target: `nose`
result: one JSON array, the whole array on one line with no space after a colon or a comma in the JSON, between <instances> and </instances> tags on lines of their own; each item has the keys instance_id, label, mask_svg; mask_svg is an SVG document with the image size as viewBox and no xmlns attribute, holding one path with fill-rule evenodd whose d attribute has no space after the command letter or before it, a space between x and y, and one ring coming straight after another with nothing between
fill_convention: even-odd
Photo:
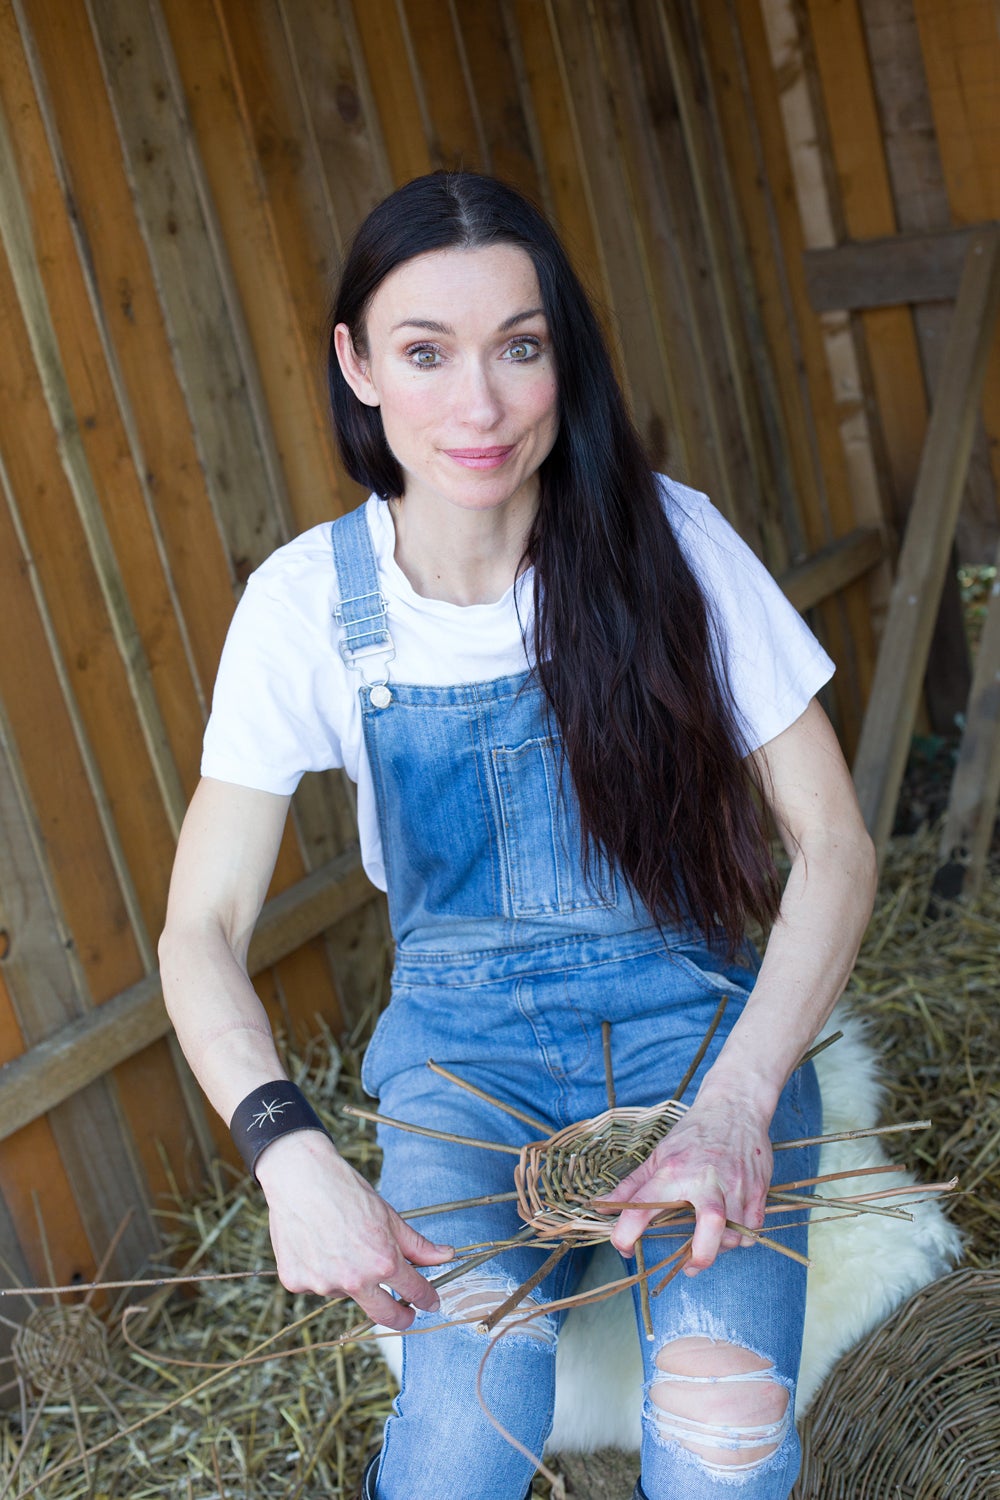
<instances>
[{"instance_id":1,"label":"nose","mask_svg":"<svg viewBox=\"0 0 1000 1500\"><path fill-rule=\"evenodd\" d=\"M456 415L462 422L478 431L488 432L496 427L501 420L503 409L495 375L484 360L471 359L464 365L459 385Z\"/></svg>"}]
</instances>

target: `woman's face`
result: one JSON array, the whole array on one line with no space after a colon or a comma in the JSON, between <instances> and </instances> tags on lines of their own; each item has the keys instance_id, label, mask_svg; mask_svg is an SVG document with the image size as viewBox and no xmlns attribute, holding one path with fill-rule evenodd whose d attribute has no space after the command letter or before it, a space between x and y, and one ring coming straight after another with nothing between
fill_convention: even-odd
<instances>
[{"instance_id":1,"label":"woman's face","mask_svg":"<svg viewBox=\"0 0 1000 1500\"><path fill-rule=\"evenodd\" d=\"M335 336L341 366L358 399L380 408L386 439L404 474L406 495L482 512L513 504L533 508L537 501L537 471L554 444L558 425L556 372L535 269L529 256L519 247L504 244L481 248L432 251L401 264L383 281L373 299L366 322L367 350L355 352L345 325L338 325Z\"/></svg>"}]
</instances>

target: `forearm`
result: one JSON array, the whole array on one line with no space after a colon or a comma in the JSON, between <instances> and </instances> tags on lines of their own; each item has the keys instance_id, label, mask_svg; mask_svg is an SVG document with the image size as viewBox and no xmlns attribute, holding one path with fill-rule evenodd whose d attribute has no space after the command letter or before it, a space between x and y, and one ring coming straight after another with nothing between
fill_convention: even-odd
<instances>
[{"instance_id":1,"label":"forearm","mask_svg":"<svg viewBox=\"0 0 1000 1500\"><path fill-rule=\"evenodd\" d=\"M267 1016L239 957L231 948L221 927L205 923L191 928L167 926L160 944L161 977L166 1006L185 1056L213 1106L227 1123L240 1100L255 1087L286 1075L279 1059Z\"/></svg>"},{"instance_id":2,"label":"forearm","mask_svg":"<svg viewBox=\"0 0 1000 1500\"><path fill-rule=\"evenodd\" d=\"M844 829L818 829L796 850L781 905L752 994L702 1089L710 1095L720 1091L735 1095L770 1117L784 1084L821 1029L849 979L871 911L875 887L875 861L870 841L859 821Z\"/></svg>"}]
</instances>

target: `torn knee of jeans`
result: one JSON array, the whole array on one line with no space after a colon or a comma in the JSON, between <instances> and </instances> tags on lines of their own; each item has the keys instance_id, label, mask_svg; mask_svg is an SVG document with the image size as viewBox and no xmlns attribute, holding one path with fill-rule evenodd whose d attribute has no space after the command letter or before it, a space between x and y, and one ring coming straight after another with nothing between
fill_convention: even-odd
<instances>
[{"instance_id":1,"label":"torn knee of jeans","mask_svg":"<svg viewBox=\"0 0 1000 1500\"><path fill-rule=\"evenodd\" d=\"M461 1323L473 1333L493 1337L502 1333L510 1337L521 1336L554 1347L557 1339L557 1326L555 1320L534 1297L529 1296L497 1319L496 1314L516 1291L518 1284L513 1278L477 1272L471 1272L440 1288L441 1313L447 1318Z\"/></svg>"},{"instance_id":2,"label":"torn knee of jeans","mask_svg":"<svg viewBox=\"0 0 1000 1500\"><path fill-rule=\"evenodd\" d=\"M674 1442L695 1456L711 1473L734 1478L756 1468L778 1451L792 1423L791 1387L778 1376L772 1362L748 1349L702 1336L680 1338L662 1347L656 1355L656 1372L648 1387L646 1411L661 1442Z\"/></svg>"}]
</instances>

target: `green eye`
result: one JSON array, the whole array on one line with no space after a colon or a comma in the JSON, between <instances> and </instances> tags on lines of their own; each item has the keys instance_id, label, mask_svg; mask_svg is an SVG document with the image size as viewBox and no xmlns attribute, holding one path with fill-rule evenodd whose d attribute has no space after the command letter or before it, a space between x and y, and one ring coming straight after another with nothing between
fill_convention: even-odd
<instances>
[{"instance_id":1,"label":"green eye","mask_svg":"<svg viewBox=\"0 0 1000 1500\"><path fill-rule=\"evenodd\" d=\"M519 339L507 347L507 354L513 362L525 362L534 358L539 352L539 346L537 341L532 339Z\"/></svg>"},{"instance_id":2,"label":"green eye","mask_svg":"<svg viewBox=\"0 0 1000 1500\"><path fill-rule=\"evenodd\" d=\"M421 368L435 368L439 363L439 351L431 346L418 346L407 351L408 356L415 365Z\"/></svg>"}]
</instances>

